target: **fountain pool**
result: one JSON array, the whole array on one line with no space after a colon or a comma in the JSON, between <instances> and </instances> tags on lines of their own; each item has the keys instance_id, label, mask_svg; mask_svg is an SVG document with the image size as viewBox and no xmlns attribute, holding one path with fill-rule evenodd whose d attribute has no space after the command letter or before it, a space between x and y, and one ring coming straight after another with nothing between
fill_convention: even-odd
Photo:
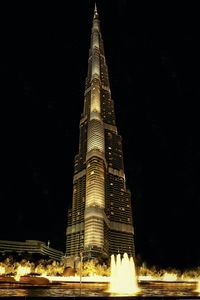
<instances>
[{"instance_id":1,"label":"fountain pool","mask_svg":"<svg viewBox=\"0 0 200 300\"><path fill-rule=\"evenodd\" d=\"M0 285L0 297L6 297L6 299L12 298L20 296L20 299L26 299L30 298L32 300L39 297L44 298L42 297L63 298L73 297L74 299L80 297L89 298L94 297L113 298L114 294L107 292L108 288L108 284L104 283L82 283L81 288L79 283L63 283L59 284L51 283L50 285L44 286L34 286L10 284L4 285ZM144 282L138 284L140 291L137 295L128 296L128 298L137 299L141 299L145 298L145 300L149 298L165 298L172 297L176 299L184 298L188 298L193 299L200 298L200 295L197 291L197 283L193 282L178 283L174 282L173 283L165 282ZM127 298L127 294L117 294L117 298Z\"/></svg>"}]
</instances>

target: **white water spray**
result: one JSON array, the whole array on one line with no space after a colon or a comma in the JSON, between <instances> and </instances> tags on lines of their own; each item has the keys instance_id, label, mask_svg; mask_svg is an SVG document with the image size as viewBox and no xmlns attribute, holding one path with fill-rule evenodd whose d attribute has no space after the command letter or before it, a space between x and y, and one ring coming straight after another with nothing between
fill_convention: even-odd
<instances>
[{"instance_id":1,"label":"white water spray","mask_svg":"<svg viewBox=\"0 0 200 300\"><path fill-rule=\"evenodd\" d=\"M120 254L117 255L116 260L114 255L111 256L111 278L109 290L110 293L121 294L126 294L133 295L139 292L134 260L131 256L130 260L127 254L128 253L124 253L122 260Z\"/></svg>"}]
</instances>

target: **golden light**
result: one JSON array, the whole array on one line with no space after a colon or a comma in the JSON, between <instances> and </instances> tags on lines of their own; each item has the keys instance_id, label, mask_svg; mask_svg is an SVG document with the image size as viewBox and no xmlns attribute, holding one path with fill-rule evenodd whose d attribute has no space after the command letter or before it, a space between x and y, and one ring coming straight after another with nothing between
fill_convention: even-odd
<instances>
[{"instance_id":1,"label":"golden light","mask_svg":"<svg viewBox=\"0 0 200 300\"><path fill-rule=\"evenodd\" d=\"M197 285L197 289L195 291L199 293L200 296L200 281L198 281Z\"/></svg>"},{"instance_id":2,"label":"golden light","mask_svg":"<svg viewBox=\"0 0 200 300\"><path fill-rule=\"evenodd\" d=\"M16 281L20 281L20 277L31 273L31 268L28 266L20 266L22 265L18 266L16 275L14 277Z\"/></svg>"},{"instance_id":3,"label":"golden light","mask_svg":"<svg viewBox=\"0 0 200 300\"><path fill-rule=\"evenodd\" d=\"M136 276L135 265L132 257L129 259L127 254L125 252L122 259L121 258L120 254L117 255L116 260L114 255L111 256L111 277L110 286L108 291L111 293L118 294L133 295L137 294L140 290L137 283L137 278Z\"/></svg>"},{"instance_id":4,"label":"golden light","mask_svg":"<svg viewBox=\"0 0 200 300\"><path fill-rule=\"evenodd\" d=\"M176 281L177 279L177 274L171 273L166 273L168 272L164 273L163 277L162 278L163 281Z\"/></svg>"},{"instance_id":5,"label":"golden light","mask_svg":"<svg viewBox=\"0 0 200 300\"><path fill-rule=\"evenodd\" d=\"M4 266L0 266L0 275L6 274L5 273L5 267Z\"/></svg>"},{"instance_id":6,"label":"golden light","mask_svg":"<svg viewBox=\"0 0 200 300\"><path fill-rule=\"evenodd\" d=\"M70 282L74 283L75 282L80 283L80 276L77 275L73 276L55 276L41 275L41 277L45 277L46 278L51 282ZM109 283L110 281L110 277L106 276L95 275L92 275L88 276L84 276L81 278L81 282L86 283Z\"/></svg>"}]
</instances>

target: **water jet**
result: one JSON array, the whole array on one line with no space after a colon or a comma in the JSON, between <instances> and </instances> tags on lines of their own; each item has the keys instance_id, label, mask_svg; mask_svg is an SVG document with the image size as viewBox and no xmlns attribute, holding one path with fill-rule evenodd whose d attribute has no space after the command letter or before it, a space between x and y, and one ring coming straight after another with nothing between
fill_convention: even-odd
<instances>
[{"instance_id":1,"label":"water jet","mask_svg":"<svg viewBox=\"0 0 200 300\"><path fill-rule=\"evenodd\" d=\"M127 253L124 253L123 258L119 253L116 257L113 255L111 255L111 277L110 281L109 292L115 294L124 294L133 295L138 294L140 290L138 286L136 273L134 259L133 261L133 256L129 258Z\"/></svg>"}]
</instances>

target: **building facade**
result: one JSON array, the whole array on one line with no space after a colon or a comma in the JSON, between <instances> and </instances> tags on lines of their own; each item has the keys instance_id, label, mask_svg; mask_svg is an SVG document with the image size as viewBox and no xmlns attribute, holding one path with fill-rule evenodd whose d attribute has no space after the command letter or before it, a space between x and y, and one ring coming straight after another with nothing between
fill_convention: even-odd
<instances>
[{"instance_id":1,"label":"building facade","mask_svg":"<svg viewBox=\"0 0 200 300\"><path fill-rule=\"evenodd\" d=\"M64 254L63 252L50 247L43 242L42 241L34 240L27 240L24 242L20 241L16 241L0 240L0 253L6 256L10 254L16 253L20 255L22 255L25 253L34 254L38 254L47 258L56 260L60 261L63 258Z\"/></svg>"},{"instance_id":2,"label":"building facade","mask_svg":"<svg viewBox=\"0 0 200 300\"><path fill-rule=\"evenodd\" d=\"M117 130L115 116L114 105L111 95L108 72L104 52L104 47L100 29L100 25L98 13L95 5L88 62L88 71L85 84L84 107L80 122L79 151L75 158L75 162L73 182L73 193L72 206L68 212L67 238L66 241L66 253L67 257L74 257L79 256L82 252L84 258L103 257L108 257L112 254L122 253L127 252L129 255L134 256L134 237L130 191L127 189L125 179L122 146L122 139Z\"/></svg>"}]
</instances>

